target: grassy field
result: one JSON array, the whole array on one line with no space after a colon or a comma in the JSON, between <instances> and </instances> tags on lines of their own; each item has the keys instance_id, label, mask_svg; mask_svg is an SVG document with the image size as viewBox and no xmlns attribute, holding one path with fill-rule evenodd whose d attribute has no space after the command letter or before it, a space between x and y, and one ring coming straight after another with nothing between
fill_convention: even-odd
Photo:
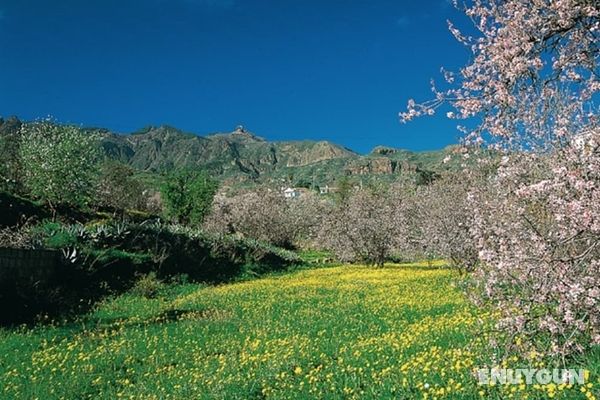
<instances>
[{"instance_id":1,"label":"grassy field","mask_svg":"<svg viewBox=\"0 0 600 400\"><path fill-rule=\"evenodd\" d=\"M149 299L129 294L105 301L95 312L72 324L0 331L0 399L264 399L346 399L537 398L592 399L597 386L597 371L592 371L591 386L478 386L472 372L474 367L489 361L485 347L489 337L480 331L481 323L490 317L476 312L453 285L457 278L452 271L418 265L395 265L380 269L357 266L348 266L303 270L289 274L215 287L182 285L165 288L157 298Z\"/></svg>"}]
</instances>

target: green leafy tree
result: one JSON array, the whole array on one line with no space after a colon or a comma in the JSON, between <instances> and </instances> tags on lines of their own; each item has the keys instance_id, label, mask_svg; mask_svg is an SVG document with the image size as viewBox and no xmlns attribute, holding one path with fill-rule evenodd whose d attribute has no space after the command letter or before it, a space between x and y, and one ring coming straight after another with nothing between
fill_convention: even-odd
<instances>
[{"instance_id":1,"label":"green leafy tree","mask_svg":"<svg viewBox=\"0 0 600 400\"><path fill-rule=\"evenodd\" d=\"M97 177L100 152L96 136L89 134L74 126L59 125L49 121L42 121L23 125L21 129L21 144L19 149L24 185L31 196L46 202L52 207L58 204L65 204L75 206L82 206L88 204L94 192Z\"/></svg>"},{"instance_id":2,"label":"green leafy tree","mask_svg":"<svg viewBox=\"0 0 600 400\"><path fill-rule=\"evenodd\" d=\"M198 225L202 223L205 217L210 211L214 197L218 189L218 183L207 175L205 171L185 169L173 172L167 178L161 189L162 198L167 216L181 223Z\"/></svg>"}]
</instances>

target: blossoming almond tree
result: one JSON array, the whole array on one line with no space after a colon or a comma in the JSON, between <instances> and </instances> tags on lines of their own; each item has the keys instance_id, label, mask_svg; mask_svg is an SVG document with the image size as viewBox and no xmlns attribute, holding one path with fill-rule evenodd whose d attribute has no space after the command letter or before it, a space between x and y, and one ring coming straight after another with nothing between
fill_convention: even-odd
<instances>
[{"instance_id":1,"label":"blossoming almond tree","mask_svg":"<svg viewBox=\"0 0 600 400\"><path fill-rule=\"evenodd\" d=\"M505 156L495 181L485 190L474 190L471 199L478 205L475 209L474 233L478 240L483 267L477 270L475 276L478 285L477 300L497 306L503 316L499 324L504 330L528 339L548 353L559 354L585 350L589 344L600 344L600 191L597 186L600 181L600 132L596 132L584 140L551 155L520 154Z\"/></svg>"},{"instance_id":2,"label":"blossoming almond tree","mask_svg":"<svg viewBox=\"0 0 600 400\"><path fill-rule=\"evenodd\" d=\"M452 267L462 272L472 271L478 262L477 247L471 231L473 220L472 208L469 203L468 195L470 187L464 175L449 174L429 185L417 187L414 198L412 214L417 234L414 243L427 252L446 259L450 262Z\"/></svg>"},{"instance_id":3,"label":"blossoming almond tree","mask_svg":"<svg viewBox=\"0 0 600 400\"><path fill-rule=\"evenodd\" d=\"M312 194L304 194L296 199L285 199L281 193L263 188L256 190L247 191L230 196L220 193L214 199L211 213L205 222L204 227L210 232L225 234L237 234L285 247L293 247L299 240L306 241L314 237L317 226L321 223L320 219L322 203Z\"/></svg>"},{"instance_id":4,"label":"blossoming almond tree","mask_svg":"<svg viewBox=\"0 0 600 400\"><path fill-rule=\"evenodd\" d=\"M425 103L408 102L408 110L400 114L401 121L408 121L417 116L433 114L443 104L448 104L454 109L447 113L448 117L461 120L476 116L481 117L481 123L474 129L468 131L467 142L481 142L484 133L503 147L508 144L520 147L544 147L597 121L597 107L593 105L594 96L600 89L598 62L600 39L600 8L596 0L472 0L465 3L464 10L474 23L474 35L464 34L449 21L450 32L462 43L469 47L472 53L472 62L457 73L444 71L444 78L451 88L444 90L433 87L435 98Z\"/></svg>"},{"instance_id":5,"label":"blossoming almond tree","mask_svg":"<svg viewBox=\"0 0 600 400\"><path fill-rule=\"evenodd\" d=\"M341 261L357 261L382 267L385 261L392 251L403 245L407 239L405 212L403 211L404 199L399 191L386 189L367 189L353 192L342 202L330 210L329 214L324 219L320 234L320 242L327 248L333 251Z\"/></svg>"},{"instance_id":6,"label":"blossoming almond tree","mask_svg":"<svg viewBox=\"0 0 600 400\"><path fill-rule=\"evenodd\" d=\"M573 351L582 351L600 342L599 327L600 302L598 290L599 284L600 211L599 207L600 159L597 97L600 86L599 56L600 34L600 6L596 0L474 0L466 3L464 10L474 23L476 34L464 34L450 23L450 29L457 39L469 47L472 53L472 62L456 74L444 72L450 87L447 91L434 88L435 98L420 105L411 100L401 119L406 121L420 115L431 115L445 103L451 107L447 117L458 119L477 117L477 128L463 128L466 144L487 142L497 149L522 151L507 153L496 177L487 188L478 186L472 188L474 223L473 232L478 240L479 254L482 264L475 276L481 290L478 299L496 307L502 316L499 327L509 334L524 336L551 354L566 354Z\"/></svg>"}]
</instances>

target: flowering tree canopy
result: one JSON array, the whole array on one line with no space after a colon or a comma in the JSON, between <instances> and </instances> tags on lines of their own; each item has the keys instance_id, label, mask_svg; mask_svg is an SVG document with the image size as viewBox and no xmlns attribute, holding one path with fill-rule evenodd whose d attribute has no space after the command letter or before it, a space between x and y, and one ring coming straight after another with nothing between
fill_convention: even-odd
<instances>
[{"instance_id":1,"label":"flowering tree canopy","mask_svg":"<svg viewBox=\"0 0 600 400\"><path fill-rule=\"evenodd\" d=\"M291 212L291 203L297 200L287 201L282 194L265 188L238 193L230 197L220 192L214 199L212 211L205 222L204 227L211 232L223 234L236 234L277 245L285 247L292 247L299 232L300 228L292 222L296 219ZM299 218L300 222L306 219Z\"/></svg>"},{"instance_id":2,"label":"flowering tree canopy","mask_svg":"<svg viewBox=\"0 0 600 400\"><path fill-rule=\"evenodd\" d=\"M479 255L483 264L476 272L475 278L480 290L475 292L477 300L497 307L501 316L500 326L507 331L536 342L547 352L564 354L575 350L583 351L589 343L600 344L600 191L598 187L600 180L600 131L547 157L529 153L505 156L496 179L486 189L473 189L471 199L475 205L473 231L478 241Z\"/></svg>"},{"instance_id":3,"label":"flowering tree canopy","mask_svg":"<svg viewBox=\"0 0 600 400\"><path fill-rule=\"evenodd\" d=\"M405 219L405 214L402 209L404 201L400 191L385 189L368 189L351 193L348 197L332 208L324 220L320 233L320 243L334 252L339 259L346 261L360 261L375 265L382 266L393 250L398 249L407 239Z\"/></svg>"},{"instance_id":4,"label":"flowering tree canopy","mask_svg":"<svg viewBox=\"0 0 600 400\"><path fill-rule=\"evenodd\" d=\"M63 203L74 205L83 205L89 201L95 187L98 163L100 156L96 137L73 126L64 126L55 124L50 121L43 121L29 124L24 124L21 129L20 160L23 167L23 177L26 188L33 197L47 202L52 205Z\"/></svg>"},{"instance_id":5,"label":"flowering tree canopy","mask_svg":"<svg viewBox=\"0 0 600 400\"><path fill-rule=\"evenodd\" d=\"M504 153L498 173L485 184L473 185L470 190L472 234L476 240L480 264L473 277L480 291L474 291L475 299L496 308L501 316L499 327L510 337L517 335L549 354L566 354L573 351L583 351L591 345L600 343L600 266L598 262L600 255L600 133L597 102L600 83L598 63L600 55L600 5L597 0L471 0L466 3L464 10L474 23L477 34L467 35L450 24L450 30L459 41L470 48L473 60L457 74L444 72L450 88L444 91L434 87L435 99L419 105L410 99L407 111L399 114L404 122L421 115L432 115L444 102L454 109L446 114L453 119L476 118L476 128L463 128L466 144L482 144L486 141L497 149L516 150Z\"/></svg>"},{"instance_id":6,"label":"flowering tree canopy","mask_svg":"<svg viewBox=\"0 0 600 400\"><path fill-rule=\"evenodd\" d=\"M474 23L476 33L468 35L449 23L450 31L459 41L469 47L473 60L458 73L444 71L444 76L450 88L442 91L434 86L435 99L420 104L409 99L407 111L400 113L401 121L407 121L417 116L434 114L436 109L446 102L454 109L446 114L449 118L464 119L476 116L482 118L476 129L468 130L467 143L482 142L482 135L486 134L498 144L532 148L562 141L566 135L597 123L597 106L592 103L600 88L600 72L598 68L600 39L600 9L597 0L473 0L467 2L464 10Z\"/></svg>"},{"instance_id":7,"label":"flowering tree canopy","mask_svg":"<svg viewBox=\"0 0 600 400\"><path fill-rule=\"evenodd\" d=\"M417 187L411 209L413 232L413 245L422 250L428 257L433 256L442 257L448 260L452 266L460 271L472 271L477 263L478 259L476 244L471 232L473 221L472 207L469 202L468 195L471 183L464 174L449 174L431 184Z\"/></svg>"}]
</instances>

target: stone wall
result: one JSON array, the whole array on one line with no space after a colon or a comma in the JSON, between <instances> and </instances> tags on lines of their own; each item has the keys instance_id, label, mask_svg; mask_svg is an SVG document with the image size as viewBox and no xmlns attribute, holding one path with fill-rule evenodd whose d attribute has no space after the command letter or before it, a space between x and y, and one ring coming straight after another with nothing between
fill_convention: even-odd
<instances>
[{"instance_id":1,"label":"stone wall","mask_svg":"<svg viewBox=\"0 0 600 400\"><path fill-rule=\"evenodd\" d=\"M60 265L60 252L56 251L44 250L10 249L0 248L0 285L12 282L24 282L24 281L45 283L52 279Z\"/></svg>"}]
</instances>

